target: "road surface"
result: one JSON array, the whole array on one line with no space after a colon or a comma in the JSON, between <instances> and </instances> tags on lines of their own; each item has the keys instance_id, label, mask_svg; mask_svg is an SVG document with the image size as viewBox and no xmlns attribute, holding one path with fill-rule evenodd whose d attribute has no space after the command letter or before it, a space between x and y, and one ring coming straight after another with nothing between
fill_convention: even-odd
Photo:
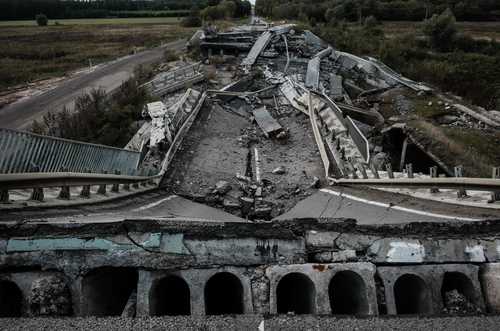
<instances>
[{"instance_id":1,"label":"road surface","mask_svg":"<svg viewBox=\"0 0 500 331\"><path fill-rule=\"evenodd\" d=\"M109 92L116 88L132 76L135 66L142 64L149 64L162 58L165 50L170 49L178 51L182 50L186 44L186 40L179 40L166 44L163 46L121 58L104 65L100 66L92 72L81 74L76 77L63 82L57 87L42 94L18 101L0 109L0 127L15 129L22 129L30 126L33 120L37 119L49 111L56 111L61 109L65 106L71 108L76 98L94 88L102 88Z\"/></svg>"}]
</instances>

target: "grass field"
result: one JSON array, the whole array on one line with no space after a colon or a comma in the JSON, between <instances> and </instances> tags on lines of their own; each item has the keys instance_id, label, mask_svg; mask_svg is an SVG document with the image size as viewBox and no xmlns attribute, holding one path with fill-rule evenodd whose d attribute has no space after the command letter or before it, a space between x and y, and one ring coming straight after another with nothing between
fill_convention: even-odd
<instances>
[{"instance_id":1,"label":"grass field","mask_svg":"<svg viewBox=\"0 0 500 331\"><path fill-rule=\"evenodd\" d=\"M147 18L109 18L87 19L71 19L53 20L49 20L49 25L55 25L57 21L59 25L111 25L118 24L116 25L125 24L176 24L182 19L178 17L149 17ZM4 27L23 26L35 26L37 25L35 20L21 20L17 21L0 21L0 28Z\"/></svg>"},{"instance_id":2,"label":"grass field","mask_svg":"<svg viewBox=\"0 0 500 331\"><path fill-rule=\"evenodd\" d=\"M485 38L494 39L500 41L500 22L456 22L459 30L468 35L475 38ZM399 35L411 32L420 31L422 26L422 22L391 21L384 21L382 27L387 37Z\"/></svg>"},{"instance_id":3,"label":"grass field","mask_svg":"<svg viewBox=\"0 0 500 331\"><path fill-rule=\"evenodd\" d=\"M90 60L95 64L117 58L150 47L189 36L195 30L191 28L184 28L177 24L137 24L82 24L41 27L35 26L13 26L0 28L0 82L0 89L36 80L65 75L69 71L88 66Z\"/></svg>"}]
</instances>

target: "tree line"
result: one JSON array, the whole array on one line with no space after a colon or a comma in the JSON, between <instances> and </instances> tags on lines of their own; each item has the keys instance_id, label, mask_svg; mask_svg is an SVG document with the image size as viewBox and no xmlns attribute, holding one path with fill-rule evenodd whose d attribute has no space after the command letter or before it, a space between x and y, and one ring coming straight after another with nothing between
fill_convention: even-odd
<instances>
[{"instance_id":1,"label":"tree line","mask_svg":"<svg viewBox=\"0 0 500 331\"><path fill-rule=\"evenodd\" d=\"M485 21L500 20L500 1L496 0L256 0L256 14L277 19L297 19L312 23L329 22L333 19L339 20L356 21L360 20L364 17L373 16L380 20L394 20L419 21L441 13L449 7L457 19L463 21Z\"/></svg>"},{"instance_id":2,"label":"tree line","mask_svg":"<svg viewBox=\"0 0 500 331\"><path fill-rule=\"evenodd\" d=\"M43 13L50 19L87 18L98 18L114 16L122 12L141 12L154 11L158 12L163 11L163 15L172 15L166 11L188 11L194 6L200 8L206 8L211 0L108 0L0 0L0 20L13 20L34 19L37 14Z\"/></svg>"}]
</instances>

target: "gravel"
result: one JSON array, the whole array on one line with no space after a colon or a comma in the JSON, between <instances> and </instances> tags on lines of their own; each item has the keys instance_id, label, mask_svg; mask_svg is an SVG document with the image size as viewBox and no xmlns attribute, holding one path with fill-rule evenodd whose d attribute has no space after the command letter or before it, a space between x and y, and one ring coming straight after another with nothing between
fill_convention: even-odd
<instances>
[{"instance_id":1,"label":"gravel","mask_svg":"<svg viewBox=\"0 0 500 331\"><path fill-rule=\"evenodd\" d=\"M93 317L85 318L36 318L0 319L0 330L90 330L94 331L103 330L200 330L260 330L276 330L390 330L497 330L500 323L500 316L473 316L451 317L383 317L358 318L346 317L292 316L265 317L257 315L246 315L236 317L230 316L200 317L157 317L135 318L118 318L114 317L100 318Z\"/></svg>"}]
</instances>

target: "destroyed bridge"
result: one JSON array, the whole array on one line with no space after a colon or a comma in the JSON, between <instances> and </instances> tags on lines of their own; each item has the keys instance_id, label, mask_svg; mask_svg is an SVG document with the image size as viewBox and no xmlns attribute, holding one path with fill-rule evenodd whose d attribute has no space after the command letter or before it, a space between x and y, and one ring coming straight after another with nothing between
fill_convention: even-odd
<instances>
[{"instance_id":1,"label":"destroyed bridge","mask_svg":"<svg viewBox=\"0 0 500 331\"><path fill-rule=\"evenodd\" d=\"M402 315L480 314L500 312L500 168L493 168L491 178L466 177L467 169L442 159L429 150L404 123L386 117L378 110L378 100L396 90L416 98L440 94L426 85L407 79L373 58L363 58L333 48L309 31L301 31L292 25L273 26L256 19L253 24L236 27L227 32L198 31L188 43L188 48L200 48L202 62L177 62L142 86L159 100L147 105L140 129L123 149L0 128L0 317L39 316L139 316L239 314ZM453 101L442 99L441 104L473 122L499 130L499 118Z\"/></svg>"}]
</instances>

